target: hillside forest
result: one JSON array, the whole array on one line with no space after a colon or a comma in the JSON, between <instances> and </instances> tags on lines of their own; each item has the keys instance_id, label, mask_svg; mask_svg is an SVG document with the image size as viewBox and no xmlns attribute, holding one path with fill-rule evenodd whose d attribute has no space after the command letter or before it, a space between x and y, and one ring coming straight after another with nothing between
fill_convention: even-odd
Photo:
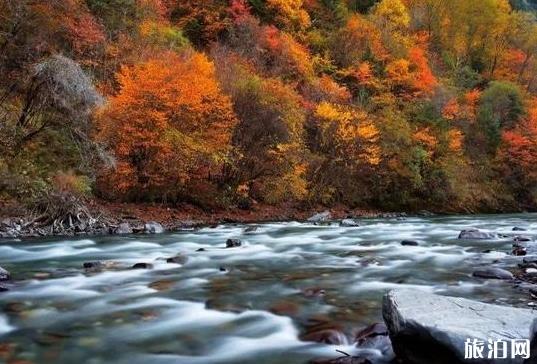
<instances>
[{"instance_id":1,"label":"hillside forest","mask_svg":"<svg viewBox=\"0 0 537 364\"><path fill-rule=\"evenodd\" d=\"M480 212L530 210L537 208L537 18L527 1L487 0L0 0L0 199L38 209L71 195L77 199L174 205L188 203L208 210L232 208L250 209L253 205L340 206L406 211Z\"/></svg>"}]
</instances>

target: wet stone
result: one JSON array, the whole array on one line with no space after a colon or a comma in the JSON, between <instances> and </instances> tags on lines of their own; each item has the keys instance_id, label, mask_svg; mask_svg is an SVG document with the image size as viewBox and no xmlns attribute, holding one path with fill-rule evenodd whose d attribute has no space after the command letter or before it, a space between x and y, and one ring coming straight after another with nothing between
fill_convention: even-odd
<instances>
[{"instance_id":1,"label":"wet stone","mask_svg":"<svg viewBox=\"0 0 537 364\"><path fill-rule=\"evenodd\" d=\"M475 277L487 279L501 279L508 280L513 279L513 274L510 272L500 268L491 267L487 268L483 268L477 269L471 274Z\"/></svg>"},{"instance_id":2,"label":"wet stone","mask_svg":"<svg viewBox=\"0 0 537 364\"><path fill-rule=\"evenodd\" d=\"M337 358L323 359L316 359L309 362L309 364L371 364L372 362L366 358L354 356L346 355Z\"/></svg>"},{"instance_id":3,"label":"wet stone","mask_svg":"<svg viewBox=\"0 0 537 364\"><path fill-rule=\"evenodd\" d=\"M102 262L98 261L95 261L91 262L84 262L83 264L83 268L88 269L101 269L105 266L104 265Z\"/></svg>"},{"instance_id":4,"label":"wet stone","mask_svg":"<svg viewBox=\"0 0 537 364\"><path fill-rule=\"evenodd\" d=\"M318 331L314 329L313 331L309 331L304 334L300 337L301 340L306 341L316 342L328 344L333 345L341 345L347 342L346 336L341 332L335 329L322 329Z\"/></svg>"},{"instance_id":5,"label":"wet stone","mask_svg":"<svg viewBox=\"0 0 537 364\"><path fill-rule=\"evenodd\" d=\"M416 241L410 240L403 240L402 242L401 240L401 245L404 246L417 246L420 244Z\"/></svg>"},{"instance_id":6,"label":"wet stone","mask_svg":"<svg viewBox=\"0 0 537 364\"><path fill-rule=\"evenodd\" d=\"M132 266L132 269L152 269L153 267L153 265L149 263L141 262L139 263L137 263Z\"/></svg>"},{"instance_id":7,"label":"wet stone","mask_svg":"<svg viewBox=\"0 0 537 364\"><path fill-rule=\"evenodd\" d=\"M149 284L149 287L158 291L163 291L168 290L173 286L174 282L169 280L158 280L160 281L156 281Z\"/></svg>"},{"instance_id":8,"label":"wet stone","mask_svg":"<svg viewBox=\"0 0 537 364\"><path fill-rule=\"evenodd\" d=\"M154 221L150 221L144 224L144 230L146 233L153 234L159 234L164 232L164 228L163 227L160 223Z\"/></svg>"},{"instance_id":9,"label":"wet stone","mask_svg":"<svg viewBox=\"0 0 537 364\"><path fill-rule=\"evenodd\" d=\"M258 227L256 226L249 226L244 229L245 234L246 233L251 233L257 231Z\"/></svg>"},{"instance_id":10,"label":"wet stone","mask_svg":"<svg viewBox=\"0 0 537 364\"><path fill-rule=\"evenodd\" d=\"M480 240L490 239L494 239L496 236L495 234L487 232L484 232L477 229L466 229L461 231L458 237L458 239Z\"/></svg>"},{"instance_id":11,"label":"wet stone","mask_svg":"<svg viewBox=\"0 0 537 364\"><path fill-rule=\"evenodd\" d=\"M527 251L525 247L521 247L519 246L520 247L515 247L512 252L512 255L517 256L525 256L527 253Z\"/></svg>"},{"instance_id":12,"label":"wet stone","mask_svg":"<svg viewBox=\"0 0 537 364\"><path fill-rule=\"evenodd\" d=\"M331 219L331 215L330 211L325 211L315 214L306 220L309 222L316 223L326 222L330 220Z\"/></svg>"},{"instance_id":13,"label":"wet stone","mask_svg":"<svg viewBox=\"0 0 537 364\"><path fill-rule=\"evenodd\" d=\"M242 244L241 240L239 239L233 238L231 239L227 239L226 244L226 248L240 247Z\"/></svg>"},{"instance_id":14,"label":"wet stone","mask_svg":"<svg viewBox=\"0 0 537 364\"><path fill-rule=\"evenodd\" d=\"M167 263L184 264L187 262L188 258L187 256L179 254L178 256L167 258L166 261Z\"/></svg>"},{"instance_id":15,"label":"wet stone","mask_svg":"<svg viewBox=\"0 0 537 364\"><path fill-rule=\"evenodd\" d=\"M347 218L349 219L344 219L340 222L340 226L345 227L356 227L360 226L359 222L354 219L353 219Z\"/></svg>"},{"instance_id":16,"label":"wet stone","mask_svg":"<svg viewBox=\"0 0 537 364\"><path fill-rule=\"evenodd\" d=\"M518 227L516 226L512 228L512 231L526 231L526 229L524 228Z\"/></svg>"},{"instance_id":17,"label":"wet stone","mask_svg":"<svg viewBox=\"0 0 537 364\"><path fill-rule=\"evenodd\" d=\"M1 267L0 268L0 281L4 281L12 279L11 278L10 272L5 269Z\"/></svg>"}]
</instances>

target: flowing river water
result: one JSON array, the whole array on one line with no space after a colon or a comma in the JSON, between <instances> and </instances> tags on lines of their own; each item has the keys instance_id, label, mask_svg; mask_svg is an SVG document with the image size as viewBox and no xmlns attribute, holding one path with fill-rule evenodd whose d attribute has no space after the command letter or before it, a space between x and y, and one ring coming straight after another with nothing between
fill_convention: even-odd
<instances>
[{"instance_id":1,"label":"flowing river water","mask_svg":"<svg viewBox=\"0 0 537 364\"><path fill-rule=\"evenodd\" d=\"M512 283L496 280L484 280L472 277L472 270L482 266L513 267L517 258L510 255L512 239L504 239L482 241L457 240L459 231L469 227L513 235L513 226L525 228L530 236L537 232L537 214L512 215L468 216L394 219L362 219L360 227L341 227L336 223L323 226L294 222L257 224L254 232L244 232L248 225L226 225L189 231L162 234L14 241L0 242L0 265L10 271L16 282L9 291L0 293L0 353L33 363L153 363L256 363L306 363L313 358L338 356L336 349L352 354L361 351L343 337L339 346L300 340L314 323L327 323L350 336L356 331L381 320L382 295L393 287L410 287L443 294L526 308L531 301L527 294L514 288ZM83 263L90 261L108 262L102 271L84 270ZM185 264L167 263L166 258L182 254L188 258ZM227 238L240 238L242 247L225 248ZM382 353L371 349L368 356L381 364L385 359ZM153 269L129 269L134 263L153 263ZM403 246L399 243L405 239L416 240L420 246Z\"/></svg>"}]
</instances>

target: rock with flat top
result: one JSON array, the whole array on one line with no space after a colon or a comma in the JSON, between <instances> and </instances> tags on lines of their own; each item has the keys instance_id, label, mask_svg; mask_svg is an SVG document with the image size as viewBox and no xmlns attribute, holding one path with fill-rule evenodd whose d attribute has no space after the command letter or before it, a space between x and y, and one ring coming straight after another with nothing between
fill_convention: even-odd
<instances>
[{"instance_id":1,"label":"rock with flat top","mask_svg":"<svg viewBox=\"0 0 537 364\"><path fill-rule=\"evenodd\" d=\"M535 361L526 362L519 356L511 360L510 345L512 339L518 339L527 340L532 338L532 323L537 317L537 312L533 310L488 304L462 298L442 296L425 292L420 290L396 289L386 294L383 301L383 316L388 329L395 353L402 362L417 364L457 364L462 363L485 364L512 364L535 363ZM465 343L468 338L484 342L486 352L488 339L497 340L504 340L508 342L508 359L488 359L485 351L485 359L465 360Z\"/></svg>"},{"instance_id":2,"label":"rock with flat top","mask_svg":"<svg viewBox=\"0 0 537 364\"><path fill-rule=\"evenodd\" d=\"M359 222L357 220L349 218L341 220L340 225L340 226L345 227L356 227L360 226Z\"/></svg>"},{"instance_id":3,"label":"rock with flat top","mask_svg":"<svg viewBox=\"0 0 537 364\"><path fill-rule=\"evenodd\" d=\"M487 279L501 279L508 280L513 279L513 274L510 272L506 270L499 268L492 267L488 267L486 268L481 268L474 270L473 274L471 274L475 277Z\"/></svg>"},{"instance_id":4,"label":"rock with flat top","mask_svg":"<svg viewBox=\"0 0 537 364\"><path fill-rule=\"evenodd\" d=\"M479 240L492 239L496 238L496 235L492 233L486 232L476 229L466 229L461 231L458 237L458 239Z\"/></svg>"},{"instance_id":5,"label":"rock with flat top","mask_svg":"<svg viewBox=\"0 0 537 364\"><path fill-rule=\"evenodd\" d=\"M331 214L329 210L315 214L306 220L309 222L316 223L320 223L329 221L331 218Z\"/></svg>"}]
</instances>

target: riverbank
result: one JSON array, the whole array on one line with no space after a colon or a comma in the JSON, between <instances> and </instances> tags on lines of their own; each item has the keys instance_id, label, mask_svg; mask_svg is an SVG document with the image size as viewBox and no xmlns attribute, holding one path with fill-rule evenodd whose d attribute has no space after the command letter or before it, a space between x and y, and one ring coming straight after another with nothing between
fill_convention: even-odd
<instances>
[{"instance_id":1,"label":"riverbank","mask_svg":"<svg viewBox=\"0 0 537 364\"><path fill-rule=\"evenodd\" d=\"M233 208L208 211L192 205L186 204L171 206L160 204L136 203L114 203L95 199L87 202L85 206L90 218L84 221L75 221L68 219L60 224L48 222L36 214L13 202L4 201L0 205L0 238L31 238L48 236L97 235L152 232L147 230L145 225L151 221L161 226L164 231L175 231L225 223L253 223L273 221L305 221L320 212L329 212L325 219L367 218L380 217L393 218L406 216L406 213L394 212L385 212L369 209L350 209L344 206L335 206L328 209L322 206L318 206L306 208L299 206L288 204L280 206L257 204L248 209ZM421 215L430 215L425 210Z\"/></svg>"}]
</instances>

